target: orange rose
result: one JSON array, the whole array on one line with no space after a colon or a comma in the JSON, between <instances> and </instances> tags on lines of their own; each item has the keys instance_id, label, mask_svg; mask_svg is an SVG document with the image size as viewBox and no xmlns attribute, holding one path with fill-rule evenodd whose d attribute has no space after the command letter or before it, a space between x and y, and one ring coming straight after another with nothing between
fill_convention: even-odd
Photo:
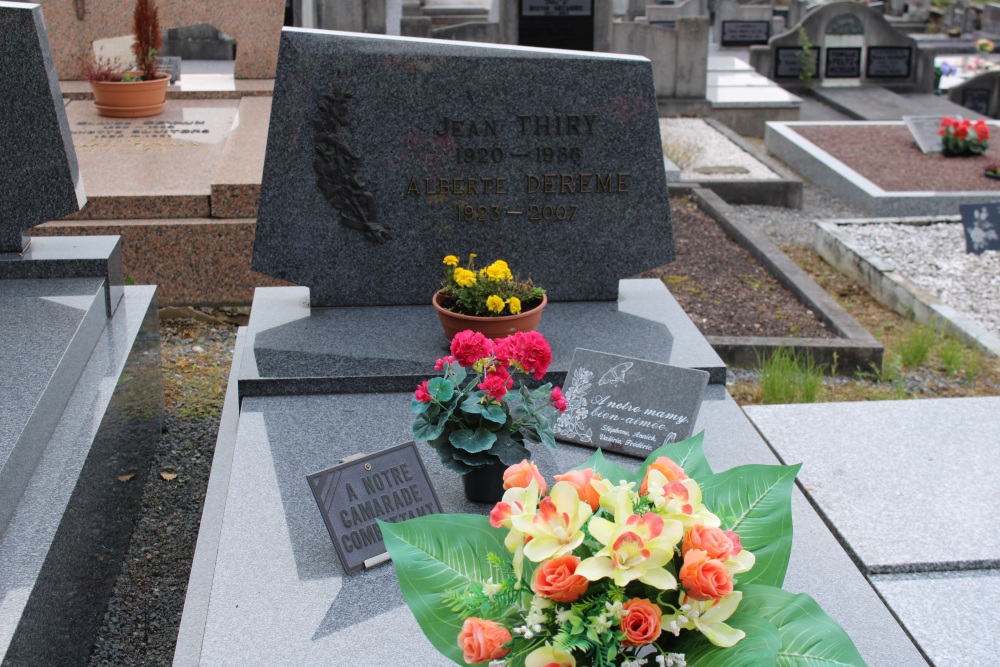
<instances>
[{"instance_id":1,"label":"orange rose","mask_svg":"<svg viewBox=\"0 0 1000 667\"><path fill-rule=\"evenodd\" d=\"M598 492L590 483L591 479L601 480L601 474L594 474L593 468L588 468L581 470L573 470L561 475L555 475L555 480L568 482L575 488L581 501L586 502L595 513L599 507L600 495Z\"/></svg>"},{"instance_id":2,"label":"orange rose","mask_svg":"<svg viewBox=\"0 0 1000 667\"><path fill-rule=\"evenodd\" d=\"M699 600L720 599L732 593L733 589L732 577L728 570L720 560L709 558L707 552L697 549L690 549L684 555L684 564L679 573L681 584L687 590L687 594L692 598Z\"/></svg>"},{"instance_id":3,"label":"orange rose","mask_svg":"<svg viewBox=\"0 0 1000 667\"><path fill-rule=\"evenodd\" d=\"M721 529L700 525L695 525L685 535L682 546L682 554L686 554L689 550L693 549L705 551L709 558L724 561L730 558L735 552L733 540Z\"/></svg>"},{"instance_id":4,"label":"orange rose","mask_svg":"<svg viewBox=\"0 0 1000 667\"><path fill-rule=\"evenodd\" d=\"M507 629L495 622L474 617L466 618L458 638L458 644L463 652L463 658L466 663L475 664L501 659L509 653L510 649L502 647L504 643L511 641L512 635Z\"/></svg>"},{"instance_id":5,"label":"orange rose","mask_svg":"<svg viewBox=\"0 0 1000 667\"><path fill-rule=\"evenodd\" d=\"M531 587L536 594L548 598L557 602L570 603L574 602L587 591L589 582L586 578L575 573L577 565L581 562L579 557L568 554L542 562L536 570Z\"/></svg>"},{"instance_id":6,"label":"orange rose","mask_svg":"<svg viewBox=\"0 0 1000 667\"><path fill-rule=\"evenodd\" d=\"M682 468L670 459L666 457L660 456L652 463L649 466L640 487L640 494L644 496L647 492L647 479L649 470L654 469L662 473L668 482L681 481L688 477Z\"/></svg>"},{"instance_id":7,"label":"orange rose","mask_svg":"<svg viewBox=\"0 0 1000 667\"><path fill-rule=\"evenodd\" d=\"M661 634L661 621L662 613L660 608L646 599L633 598L622 606L626 613L622 617L620 626L626 636L622 646L641 646L653 643Z\"/></svg>"},{"instance_id":8,"label":"orange rose","mask_svg":"<svg viewBox=\"0 0 1000 667\"><path fill-rule=\"evenodd\" d=\"M504 485L504 490L516 487L527 488L530 483L533 479L538 482L539 494L540 496L545 494L547 490L547 485L543 477L535 464L525 459L518 463L507 468L503 475Z\"/></svg>"}]
</instances>

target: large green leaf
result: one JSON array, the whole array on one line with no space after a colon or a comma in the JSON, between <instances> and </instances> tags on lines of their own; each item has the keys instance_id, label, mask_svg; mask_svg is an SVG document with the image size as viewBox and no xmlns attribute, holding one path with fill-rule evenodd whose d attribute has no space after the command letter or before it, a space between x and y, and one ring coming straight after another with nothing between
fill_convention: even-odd
<instances>
[{"instance_id":1,"label":"large green leaf","mask_svg":"<svg viewBox=\"0 0 1000 667\"><path fill-rule=\"evenodd\" d=\"M614 484L623 481L631 482L636 480L635 473L628 470L606 459L599 448L591 457L574 468L574 470L582 470L588 468L592 468L595 474L599 473L604 480L609 480Z\"/></svg>"},{"instance_id":2,"label":"large green leaf","mask_svg":"<svg viewBox=\"0 0 1000 667\"><path fill-rule=\"evenodd\" d=\"M704 454L703 447L704 431L679 442L667 444L653 451L646 459L640 467L636 477L637 480L642 480L649 465L661 456L667 457L683 468L686 474L701 484L712 475L712 471Z\"/></svg>"},{"instance_id":3,"label":"large green leaf","mask_svg":"<svg viewBox=\"0 0 1000 667\"><path fill-rule=\"evenodd\" d=\"M738 611L742 615L751 615L768 621L777 629L781 639L781 647L778 653L776 666L783 667L864 667L866 663L850 638L840 625L826 614L810 596L803 594L793 594L771 586L757 585L740 585L744 595Z\"/></svg>"},{"instance_id":4,"label":"large green leaf","mask_svg":"<svg viewBox=\"0 0 1000 667\"><path fill-rule=\"evenodd\" d=\"M715 646L697 631L684 631L677 643L676 648L661 640L660 644L665 646L669 651L684 653L688 667L761 667L774 665L782 642L777 628L767 620L745 613L742 605L726 623L745 632L746 636L735 645L727 649Z\"/></svg>"},{"instance_id":5,"label":"large green leaf","mask_svg":"<svg viewBox=\"0 0 1000 667\"><path fill-rule=\"evenodd\" d=\"M465 429L453 431L449 437L449 442L456 447L470 453L476 453L485 451L491 448L498 438L494 433L483 428L478 428L474 430Z\"/></svg>"},{"instance_id":6,"label":"large green leaf","mask_svg":"<svg viewBox=\"0 0 1000 667\"><path fill-rule=\"evenodd\" d=\"M766 584L780 587L784 578L792 545L792 526L791 499L795 476L801 465L788 466L745 465L714 475L701 483L704 503L722 520L722 528L735 531L740 537L742 546L754 553L757 562L751 570L738 576L739 583L755 583Z\"/></svg>"},{"instance_id":7,"label":"large green leaf","mask_svg":"<svg viewBox=\"0 0 1000 667\"><path fill-rule=\"evenodd\" d=\"M439 652L459 665L465 665L456 640L464 620L450 610L445 594L451 592L461 593L471 585L482 586L492 574L486 556L491 552L503 555L507 550L503 543L504 532L491 528L488 517L450 514L423 516L400 523L379 522L386 548L392 558L404 598L426 636Z\"/></svg>"}]
</instances>

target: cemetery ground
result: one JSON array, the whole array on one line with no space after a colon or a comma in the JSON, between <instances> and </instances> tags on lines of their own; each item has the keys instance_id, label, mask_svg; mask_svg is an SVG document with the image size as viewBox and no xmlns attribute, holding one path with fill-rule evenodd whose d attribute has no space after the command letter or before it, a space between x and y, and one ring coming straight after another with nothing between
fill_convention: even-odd
<instances>
[{"instance_id":1,"label":"cemetery ground","mask_svg":"<svg viewBox=\"0 0 1000 667\"><path fill-rule=\"evenodd\" d=\"M142 510L90 663L93 667L119 664L171 665L209 474L238 324L244 324L246 309L170 309L162 310L161 325L166 414L165 432L146 482ZM830 366L818 369L822 376L814 401L844 401L1000 395L1000 362L890 311L876 302L863 288L828 265L805 243L780 243L780 247L886 347L884 366L843 375ZM690 202L676 197L671 202L678 245L679 261L657 269L703 334L823 336L822 325L743 250L728 238ZM732 369L729 390L739 405L766 403L760 369ZM805 376L783 378L793 395ZM920 349L929 346L922 360Z\"/></svg>"}]
</instances>

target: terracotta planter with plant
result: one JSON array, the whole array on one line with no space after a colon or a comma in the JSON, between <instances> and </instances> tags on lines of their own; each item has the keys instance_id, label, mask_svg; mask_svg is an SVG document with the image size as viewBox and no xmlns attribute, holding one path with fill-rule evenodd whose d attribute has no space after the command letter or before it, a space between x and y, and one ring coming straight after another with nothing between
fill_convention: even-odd
<instances>
[{"instance_id":1,"label":"terracotta planter with plant","mask_svg":"<svg viewBox=\"0 0 1000 667\"><path fill-rule=\"evenodd\" d=\"M158 18L158 10L152 0L137 0L133 16L133 31L134 39L132 50L136 57L134 67L122 67L110 60L97 58L85 62L81 76L89 82L94 93L95 107L100 115L115 117L143 117L160 114L165 106L166 91L170 80L170 74L158 72L156 55L162 44Z\"/></svg>"},{"instance_id":2,"label":"terracotta planter with plant","mask_svg":"<svg viewBox=\"0 0 1000 667\"><path fill-rule=\"evenodd\" d=\"M446 256L443 261L446 268L442 288L433 295L432 301L447 336L450 340L457 332L470 329L495 339L517 332L533 331L538 327L547 299L542 288L534 286L531 280L523 281L515 279L505 261L499 259L477 272L474 263L476 255L472 254L466 267L459 266L459 259L453 255Z\"/></svg>"}]
</instances>

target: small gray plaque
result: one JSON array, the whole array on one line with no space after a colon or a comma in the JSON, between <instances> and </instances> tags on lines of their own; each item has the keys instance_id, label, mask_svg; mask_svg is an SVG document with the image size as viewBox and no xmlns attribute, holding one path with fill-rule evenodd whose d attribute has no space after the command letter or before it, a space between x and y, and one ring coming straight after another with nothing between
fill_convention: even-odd
<instances>
[{"instance_id":1,"label":"small gray plaque","mask_svg":"<svg viewBox=\"0 0 1000 667\"><path fill-rule=\"evenodd\" d=\"M941 153L942 147L939 133L942 116L904 116L903 121L923 153Z\"/></svg>"},{"instance_id":2,"label":"small gray plaque","mask_svg":"<svg viewBox=\"0 0 1000 667\"><path fill-rule=\"evenodd\" d=\"M376 519L393 522L442 512L441 505L418 452L415 442L411 441L355 459L306 476L345 571L352 572L363 568L366 562L376 558L386 551Z\"/></svg>"},{"instance_id":3,"label":"small gray plaque","mask_svg":"<svg viewBox=\"0 0 1000 667\"><path fill-rule=\"evenodd\" d=\"M804 53L802 47L775 47L775 79L790 78L798 78L802 76L817 76L821 51L820 47L811 47L813 55L810 71L806 72L804 64Z\"/></svg>"},{"instance_id":4,"label":"small gray plaque","mask_svg":"<svg viewBox=\"0 0 1000 667\"><path fill-rule=\"evenodd\" d=\"M742 46L767 44L770 36L770 21L722 21L722 31L721 42L722 46Z\"/></svg>"},{"instance_id":5,"label":"small gray plaque","mask_svg":"<svg viewBox=\"0 0 1000 667\"><path fill-rule=\"evenodd\" d=\"M521 17L572 16L592 16L592 0L522 0Z\"/></svg>"},{"instance_id":6,"label":"small gray plaque","mask_svg":"<svg viewBox=\"0 0 1000 667\"><path fill-rule=\"evenodd\" d=\"M869 47L867 51L867 59L866 74L868 78L908 78L911 73L912 49L908 47Z\"/></svg>"},{"instance_id":7,"label":"small gray plaque","mask_svg":"<svg viewBox=\"0 0 1000 667\"><path fill-rule=\"evenodd\" d=\"M961 204L960 208L968 253L980 254L987 250L1000 251L1000 203L983 203L981 204Z\"/></svg>"},{"instance_id":8,"label":"small gray plaque","mask_svg":"<svg viewBox=\"0 0 1000 667\"><path fill-rule=\"evenodd\" d=\"M660 446L690 437L700 408L709 377L707 372L577 348L574 354L563 391L569 406L556 423L555 434L558 439L643 458Z\"/></svg>"},{"instance_id":9,"label":"small gray plaque","mask_svg":"<svg viewBox=\"0 0 1000 667\"><path fill-rule=\"evenodd\" d=\"M826 78L860 78L861 74L861 48L850 47L848 48L828 48L827 52L825 74Z\"/></svg>"}]
</instances>

